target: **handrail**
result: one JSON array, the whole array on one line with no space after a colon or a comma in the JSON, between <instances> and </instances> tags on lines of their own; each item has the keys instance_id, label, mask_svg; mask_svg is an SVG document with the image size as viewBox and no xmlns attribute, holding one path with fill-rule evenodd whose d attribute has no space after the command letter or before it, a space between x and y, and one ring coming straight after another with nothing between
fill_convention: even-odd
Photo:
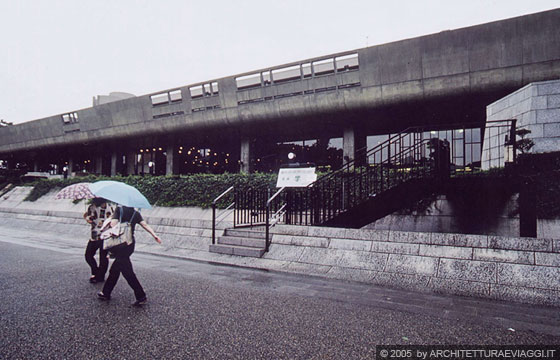
<instances>
[{"instance_id":1,"label":"handrail","mask_svg":"<svg viewBox=\"0 0 560 360\"><path fill-rule=\"evenodd\" d=\"M270 206L273 200L283 192L286 188L282 187L273 195L267 200L266 207L266 211L265 238L265 252L268 252L269 250L270 241L269 236L269 228L271 227L270 222ZM284 208L285 206L281 207Z\"/></svg>"},{"instance_id":2,"label":"handrail","mask_svg":"<svg viewBox=\"0 0 560 360\"><path fill-rule=\"evenodd\" d=\"M229 192L234 189L234 186L231 186L216 198L215 198L212 203L214 206L217 202L218 201Z\"/></svg>"},{"instance_id":3,"label":"handrail","mask_svg":"<svg viewBox=\"0 0 560 360\"><path fill-rule=\"evenodd\" d=\"M212 201L212 244L215 244L215 240L216 220L216 204L221 198L234 189L234 186L231 186L221 194ZM232 204L226 208L226 210L230 208L233 204Z\"/></svg>"},{"instance_id":4,"label":"handrail","mask_svg":"<svg viewBox=\"0 0 560 360\"><path fill-rule=\"evenodd\" d=\"M272 197L270 197L267 201L266 205L268 208L273 199L275 198L286 188L284 187L280 188Z\"/></svg>"}]
</instances>

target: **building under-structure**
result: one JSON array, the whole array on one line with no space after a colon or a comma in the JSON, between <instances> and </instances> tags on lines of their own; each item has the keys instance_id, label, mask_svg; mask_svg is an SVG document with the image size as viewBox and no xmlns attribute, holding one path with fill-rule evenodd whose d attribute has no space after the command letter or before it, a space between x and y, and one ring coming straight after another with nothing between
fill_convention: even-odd
<instances>
[{"instance_id":1,"label":"building under-structure","mask_svg":"<svg viewBox=\"0 0 560 360\"><path fill-rule=\"evenodd\" d=\"M0 159L6 167L61 174L64 168L71 174L81 172L110 175L123 174L182 174L200 172L275 171L289 160L286 154L293 152L298 162L311 162L325 169L334 169L360 156L360 149L369 148L408 128L415 127L427 137L445 138L449 142L452 165L460 170L480 167L486 116L486 106L530 83L560 78L560 9L540 13L309 59L106 103L98 102L94 106L19 124L0 127Z\"/></svg>"}]
</instances>

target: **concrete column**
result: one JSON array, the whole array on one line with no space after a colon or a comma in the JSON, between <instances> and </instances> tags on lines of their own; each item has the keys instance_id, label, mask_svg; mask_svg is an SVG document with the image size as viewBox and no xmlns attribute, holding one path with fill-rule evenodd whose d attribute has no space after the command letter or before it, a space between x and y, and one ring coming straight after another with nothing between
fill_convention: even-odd
<instances>
[{"instance_id":1,"label":"concrete column","mask_svg":"<svg viewBox=\"0 0 560 360\"><path fill-rule=\"evenodd\" d=\"M110 175L113 177L117 175L117 160L118 156L117 152L114 151L111 155L111 171Z\"/></svg>"},{"instance_id":2,"label":"concrete column","mask_svg":"<svg viewBox=\"0 0 560 360\"><path fill-rule=\"evenodd\" d=\"M174 147L173 145L169 145L167 146L166 155L166 175L173 175L174 171Z\"/></svg>"},{"instance_id":3,"label":"concrete column","mask_svg":"<svg viewBox=\"0 0 560 360\"><path fill-rule=\"evenodd\" d=\"M95 159L95 170L96 174L101 175L102 173L103 168L102 164L103 160L102 156L97 156Z\"/></svg>"},{"instance_id":4,"label":"concrete column","mask_svg":"<svg viewBox=\"0 0 560 360\"><path fill-rule=\"evenodd\" d=\"M367 137L362 133L353 127L349 127L344 129L343 138L343 164L354 160L357 165L363 165L366 163L365 154L365 148L367 144Z\"/></svg>"},{"instance_id":5,"label":"concrete column","mask_svg":"<svg viewBox=\"0 0 560 360\"><path fill-rule=\"evenodd\" d=\"M73 170L74 172L74 162L72 158L69 158L67 168L68 166L68 176L71 177L72 175Z\"/></svg>"},{"instance_id":6,"label":"concrete column","mask_svg":"<svg viewBox=\"0 0 560 360\"><path fill-rule=\"evenodd\" d=\"M35 160L33 164L33 170L34 172L38 172L39 170L39 165L37 160Z\"/></svg>"},{"instance_id":7,"label":"concrete column","mask_svg":"<svg viewBox=\"0 0 560 360\"><path fill-rule=\"evenodd\" d=\"M240 166L240 172L246 173L250 173L251 171L251 166L250 162L251 156L251 148L250 139L241 139L240 158L241 163Z\"/></svg>"},{"instance_id":8,"label":"concrete column","mask_svg":"<svg viewBox=\"0 0 560 360\"><path fill-rule=\"evenodd\" d=\"M127 175L134 175L135 173L135 162L136 152L134 151L128 151L126 155L126 169Z\"/></svg>"}]
</instances>

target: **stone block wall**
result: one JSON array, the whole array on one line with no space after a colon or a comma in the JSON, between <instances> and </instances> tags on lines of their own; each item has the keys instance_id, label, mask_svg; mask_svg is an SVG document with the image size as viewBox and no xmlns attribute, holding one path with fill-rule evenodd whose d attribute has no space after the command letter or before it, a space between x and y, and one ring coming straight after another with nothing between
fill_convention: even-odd
<instances>
[{"instance_id":1,"label":"stone block wall","mask_svg":"<svg viewBox=\"0 0 560 360\"><path fill-rule=\"evenodd\" d=\"M487 121L494 121L512 119L517 119L517 127L527 129L532 132L526 138L531 138L535 144L531 151L533 153L540 153L560 151L560 80L532 83L503 98L487 106ZM485 137L482 159L484 169L496 166L503 166L503 160L501 164L494 161L507 155L504 146L504 140L506 133L500 133L492 132L491 136ZM489 164L490 158L493 162Z\"/></svg>"},{"instance_id":2,"label":"stone block wall","mask_svg":"<svg viewBox=\"0 0 560 360\"><path fill-rule=\"evenodd\" d=\"M393 287L488 298L560 306L560 239L542 239L478 235L377 230L304 227L279 225L275 228L269 253L265 254L264 258L288 262L286 269L306 269L312 274L348 280L352 280Z\"/></svg>"}]
</instances>

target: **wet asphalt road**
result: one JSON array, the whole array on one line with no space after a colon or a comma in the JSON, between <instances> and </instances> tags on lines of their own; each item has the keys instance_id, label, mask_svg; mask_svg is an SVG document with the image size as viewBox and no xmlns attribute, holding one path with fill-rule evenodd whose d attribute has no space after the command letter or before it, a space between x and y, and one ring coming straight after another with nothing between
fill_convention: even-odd
<instances>
[{"instance_id":1,"label":"wet asphalt road","mask_svg":"<svg viewBox=\"0 0 560 360\"><path fill-rule=\"evenodd\" d=\"M0 311L0 359L351 359L374 358L376 344L560 344L560 319L557 309L544 308L455 297L449 297L385 289L368 285L209 264L137 253L131 257L135 270L148 295L149 303L141 308L130 307L134 297L124 278L120 279L109 302L102 302L93 297L102 285L88 283L89 272L80 248L50 247L37 244L18 245L0 241L0 288L2 292Z\"/></svg>"}]
</instances>

